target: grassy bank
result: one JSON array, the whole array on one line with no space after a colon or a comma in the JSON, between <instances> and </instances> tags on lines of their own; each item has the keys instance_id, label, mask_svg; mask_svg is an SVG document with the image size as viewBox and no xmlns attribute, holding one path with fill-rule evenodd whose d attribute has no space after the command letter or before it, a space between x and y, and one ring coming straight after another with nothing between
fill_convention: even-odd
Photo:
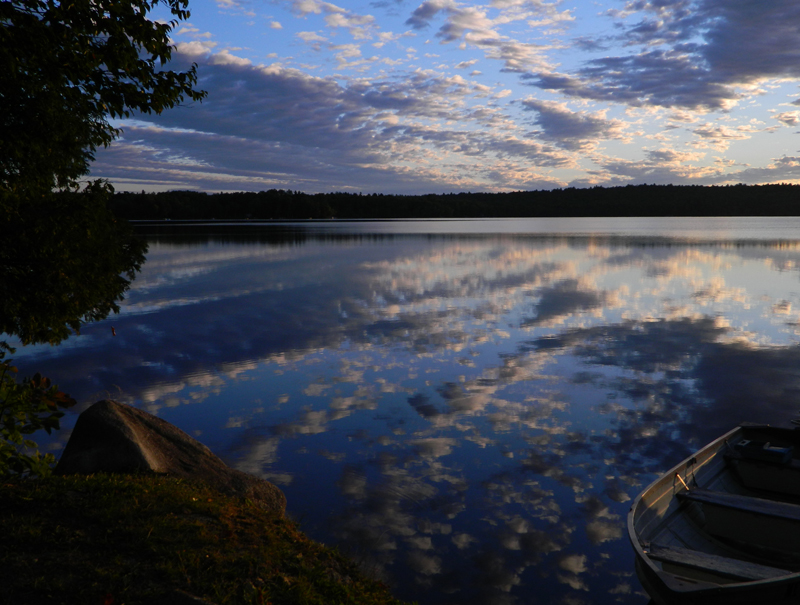
<instances>
[{"instance_id":1,"label":"grassy bank","mask_svg":"<svg viewBox=\"0 0 800 605\"><path fill-rule=\"evenodd\" d=\"M387 587L362 575L353 563L335 551L306 538L290 520L261 510L248 502L229 498L201 485L152 475L100 475L55 477L34 481L2 481L0 493L0 583L5 601L18 604L61 603L95 605L171 604L192 603L191 595L216 604L317 604L402 605L391 597Z\"/></svg>"}]
</instances>

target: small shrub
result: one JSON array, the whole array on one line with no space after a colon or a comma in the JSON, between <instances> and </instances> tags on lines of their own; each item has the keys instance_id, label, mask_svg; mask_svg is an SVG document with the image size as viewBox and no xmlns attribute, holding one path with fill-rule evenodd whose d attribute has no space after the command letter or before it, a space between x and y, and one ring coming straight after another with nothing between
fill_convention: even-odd
<instances>
[{"instance_id":1,"label":"small shrub","mask_svg":"<svg viewBox=\"0 0 800 605\"><path fill-rule=\"evenodd\" d=\"M9 361L0 362L0 477L12 475L42 477L49 475L55 462L55 457L51 454L41 454L36 443L26 437L43 428L49 435L52 430L60 428L60 418L65 414L58 408L70 408L77 402L49 382L51 381L37 373L31 379L26 378L20 383L16 379L17 368L11 365Z\"/></svg>"}]
</instances>

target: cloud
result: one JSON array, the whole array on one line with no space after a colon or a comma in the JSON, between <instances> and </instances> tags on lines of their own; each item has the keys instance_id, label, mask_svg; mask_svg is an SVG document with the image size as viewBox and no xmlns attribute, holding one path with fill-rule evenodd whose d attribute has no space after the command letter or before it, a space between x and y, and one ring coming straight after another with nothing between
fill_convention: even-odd
<instances>
[{"instance_id":1,"label":"cloud","mask_svg":"<svg viewBox=\"0 0 800 605\"><path fill-rule=\"evenodd\" d=\"M379 41L372 44L376 48L382 48L386 44L390 42L396 41L405 36L410 35L409 33L398 34L391 32L379 32L377 35Z\"/></svg>"},{"instance_id":2,"label":"cloud","mask_svg":"<svg viewBox=\"0 0 800 605\"><path fill-rule=\"evenodd\" d=\"M427 0L417 7L405 23L414 29L422 29L428 27L433 19L439 12L448 9L454 9L456 5L452 0Z\"/></svg>"},{"instance_id":3,"label":"cloud","mask_svg":"<svg viewBox=\"0 0 800 605\"><path fill-rule=\"evenodd\" d=\"M605 119L601 113L591 114L584 112L574 112L568 109L565 104L552 101L542 101L534 99L526 99L521 104L526 111L535 111L538 115L534 122L542 128L538 134L544 138L551 141L568 150L583 150L595 145L598 139L615 138L620 138L626 126L622 121Z\"/></svg>"},{"instance_id":4,"label":"cloud","mask_svg":"<svg viewBox=\"0 0 800 605\"><path fill-rule=\"evenodd\" d=\"M736 183L740 182L745 183L786 182L800 182L800 156L784 156L779 158L775 158L763 167L748 167L741 170L729 173L723 176L726 182Z\"/></svg>"},{"instance_id":5,"label":"cloud","mask_svg":"<svg viewBox=\"0 0 800 605\"><path fill-rule=\"evenodd\" d=\"M607 186L616 186L634 183L669 184L711 184L716 182L732 180L737 183L736 177L725 173L727 165L716 163L710 166L705 166L700 162L705 156L705 152L684 152L666 148L654 150L644 150L645 157L641 160L632 160L596 154L591 158L600 169L587 171L588 177L572 181L572 186L588 186L600 184ZM712 141L704 146L715 147L716 143ZM728 141L723 141L724 146Z\"/></svg>"},{"instance_id":6,"label":"cloud","mask_svg":"<svg viewBox=\"0 0 800 605\"><path fill-rule=\"evenodd\" d=\"M749 138L748 135L735 131L730 128L723 125L715 125L711 123L707 123L692 130L692 132L702 138L708 139L723 140L729 141Z\"/></svg>"},{"instance_id":7,"label":"cloud","mask_svg":"<svg viewBox=\"0 0 800 605\"><path fill-rule=\"evenodd\" d=\"M540 298L535 306L536 316L532 319L523 320L523 325L550 325L554 320L579 313L607 306L611 297L607 292L595 292L588 289L576 279L570 279L537 290L535 294Z\"/></svg>"},{"instance_id":8,"label":"cloud","mask_svg":"<svg viewBox=\"0 0 800 605\"><path fill-rule=\"evenodd\" d=\"M749 132L737 129L735 130L723 125L710 123L706 123L692 130L693 133L698 136L700 140L693 144L697 147L712 147L718 150L723 151L727 149L731 142L751 138Z\"/></svg>"},{"instance_id":9,"label":"cloud","mask_svg":"<svg viewBox=\"0 0 800 605\"><path fill-rule=\"evenodd\" d=\"M683 152L672 149L664 148L655 150L645 150L646 159L654 165L678 165L702 159L705 154L701 152Z\"/></svg>"},{"instance_id":10,"label":"cloud","mask_svg":"<svg viewBox=\"0 0 800 605\"><path fill-rule=\"evenodd\" d=\"M423 394L418 393L408 399L408 401L412 408L423 418L433 418L440 415L441 413L432 403L431 405L429 398Z\"/></svg>"},{"instance_id":11,"label":"cloud","mask_svg":"<svg viewBox=\"0 0 800 605\"><path fill-rule=\"evenodd\" d=\"M331 3L325 2L318 0L291 0L291 4L294 10L303 17L309 14L318 14L325 13L329 14L340 13L344 13L347 11Z\"/></svg>"},{"instance_id":12,"label":"cloud","mask_svg":"<svg viewBox=\"0 0 800 605\"><path fill-rule=\"evenodd\" d=\"M221 8L235 8L240 6L240 3L235 0L216 0L217 5Z\"/></svg>"},{"instance_id":13,"label":"cloud","mask_svg":"<svg viewBox=\"0 0 800 605\"><path fill-rule=\"evenodd\" d=\"M291 0L291 5L294 11L302 17L312 14L319 15L324 15L324 21L329 28L342 28L347 29L352 37L357 40L369 39L375 34L375 18L370 15L360 15L331 3L318 0Z\"/></svg>"},{"instance_id":14,"label":"cloud","mask_svg":"<svg viewBox=\"0 0 800 605\"><path fill-rule=\"evenodd\" d=\"M695 58L682 52L654 50L633 56L611 57L593 60L574 76L554 72L522 75L524 80L542 89L556 91L574 97L630 105L636 107L650 105L669 107L680 107L696 110L718 110L728 108L742 96L730 85L716 80L711 73L698 67Z\"/></svg>"},{"instance_id":15,"label":"cloud","mask_svg":"<svg viewBox=\"0 0 800 605\"><path fill-rule=\"evenodd\" d=\"M123 124L123 140L98 155L92 174L132 183L147 180L164 182L164 187L253 190L299 186L306 190L348 190L355 177L361 187L423 193L445 188L481 189L499 177L494 165L516 158L530 166L563 166L570 162L565 155L537 142L518 140L503 130L506 118L500 109L474 102L492 90L455 75L449 77L421 70L400 77L354 80L342 83L331 77L319 77L279 65L257 65L226 50L214 53L207 42L180 43L173 61L177 67L197 61L203 74L203 84L212 94L203 102ZM354 45L337 45L341 61L358 59L359 48ZM482 156L486 162L483 172L475 168L474 156ZM316 40L315 33L305 37Z\"/></svg>"},{"instance_id":16,"label":"cloud","mask_svg":"<svg viewBox=\"0 0 800 605\"><path fill-rule=\"evenodd\" d=\"M795 25L800 19L800 6L793 0L778 0L762 6L747 2L729 2L725 0L683 0L675 2L640 2L628 4L626 12L613 14L622 30L618 37L628 45L641 47L640 52L591 60L572 75L544 71L524 76L529 83L547 90L557 90L570 96L641 106L649 105L707 111L727 110L744 97L744 90L767 79L800 78L800 32ZM643 15L640 21L632 23L632 15Z\"/></svg>"},{"instance_id":17,"label":"cloud","mask_svg":"<svg viewBox=\"0 0 800 605\"><path fill-rule=\"evenodd\" d=\"M226 65L243 67L251 65L251 60L233 55L228 49L224 49L211 55L210 60L210 65L219 65L224 66Z\"/></svg>"},{"instance_id":18,"label":"cloud","mask_svg":"<svg viewBox=\"0 0 800 605\"><path fill-rule=\"evenodd\" d=\"M187 57L198 57L205 56L212 52L217 45L215 42L209 41L200 41L197 40L189 42L178 42L175 49L181 54Z\"/></svg>"},{"instance_id":19,"label":"cloud","mask_svg":"<svg viewBox=\"0 0 800 605\"><path fill-rule=\"evenodd\" d=\"M332 28L343 28L348 29L353 38L357 40L365 39L371 37L370 29L374 22L374 17L367 15L361 15L345 14L338 12L325 16L325 23Z\"/></svg>"},{"instance_id":20,"label":"cloud","mask_svg":"<svg viewBox=\"0 0 800 605\"><path fill-rule=\"evenodd\" d=\"M792 111L788 112L782 112L772 117L781 122L787 126L794 127L800 125L800 111Z\"/></svg>"},{"instance_id":21,"label":"cloud","mask_svg":"<svg viewBox=\"0 0 800 605\"><path fill-rule=\"evenodd\" d=\"M587 571L586 563L587 559L586 555L566 555L561 557L558 566L562 569L577 575Z\"/></svg>"},{"instance_id":22,"label":"cloud","mask_svg":"<svg viewBox=\"0 0 800 605\"><path fill-rule=\"evenodd\" d=\"M298 38L307 43L316 42L323 42L328 39L315 32L306 31L302 31L295 34Z\"/></svg>"},{"instance_id":23,"label":"cloud","mask_svg":"<svg viewBox=\"0 0 800 605\"><path fill-rule=\"evenodd\" d=\"M524 19L543 12L548 13L554 6L530 2L503 2L493 3L494 7L504 9L505 13L495 19L490 18L483 7L459 4L451 0L425 0L412 14L405 23L413 29L418 30L427 29L438 16L442 15L446 18L435 35L443 44L452 43L460 40L484 51L487 58L501 61L504 65L503 71L522 72L535 67L539 69L545 68L547 64L543 57L544 45L523 42L501 35L496 28L512 21ZM521 11L522 6L528 10Z\"/></svg>"}]
</instances>

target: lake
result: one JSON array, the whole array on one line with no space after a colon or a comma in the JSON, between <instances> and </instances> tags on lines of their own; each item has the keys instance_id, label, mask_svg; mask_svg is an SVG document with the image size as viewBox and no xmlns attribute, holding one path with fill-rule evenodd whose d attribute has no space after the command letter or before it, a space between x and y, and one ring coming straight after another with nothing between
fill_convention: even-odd
<instances>
[{"instance_id":1,"label":"lake","mask_svg":"<svg viewBox=\"0 0 800 605\"><path fill-rule=\"evenodd\" d=\"M625 516L635 495L662 471L742 420L783 424L800 414L800 218L619 218L320 222L265 224L199 224L143 227L150 243L147 261L117 315L87 327L58 347L20 347L13 357L23 376L40 371L81 402L52 441L38 440L58 454L78 413L99 398L112 398L155 413L199 439L232 466L274 481L287 495L289 513L310 537L341 548L390 585L398 597L425 604L645 604L625 530Z\"/></svg>"}]
</instances>

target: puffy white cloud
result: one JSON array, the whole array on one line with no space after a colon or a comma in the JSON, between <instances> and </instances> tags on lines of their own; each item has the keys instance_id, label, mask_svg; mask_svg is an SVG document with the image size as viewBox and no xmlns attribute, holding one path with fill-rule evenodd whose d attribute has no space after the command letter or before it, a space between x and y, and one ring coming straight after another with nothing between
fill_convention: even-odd
<instances>
[{"instance_id":1,"label":"puffy white cloud","mask_svg":"<svg viewBox=\"0 0 800 605\"><path fill-rule=\"evenodd\" d=\"M788 126L794 127L800 125L800 111L790 111L788 112L783 112L778 114L772 117L777 120Z\"/></svg>"},{"instance_id":2,"label":"puffy white cloud","mask_svg":"<svg viewBox=\"0 0 800 605\"><path fill-rule=\"evenodd\" d=\"M251 66L251 60L233 55L229 50L224 49L210 56L210 65L212 65Z\"/></svg>"},{"instance_id":3,"label":"puffy white cloud","mask_svg":"<svg viewBox=\"0 0 800 605\"><path fill-rule=\"evenodd\" d=\"M521 72L535 67L541 69L549 66L542 54L546 46L520 41L497 32L497 26L529 17L532 13L528 11L509 11L494 19L489 16L485 7L457 3L452 0L426 0L412 14L405 23L417 31L429 27L438 16L442 15L446 18L435 35L445 44L462 40L466 44L483 50L488 58L502 61L505 71ZM515 9L522 7L533 8L534 12L549 9L553 5L541 5L537 3L522 3L510 2L493 4L494 8Z\"/></svg>"},{"instance_id":4,"label":"puffy white cloud","mask_svg":"<svg viewBox=\"0 0 800 605\"><path fill-rule=\"evenodd\" d=\"M310 14L323 15L325 24L332 29L341 28L347 29L354 39L369 39L373 34L375 19L370 15L360 15L331 3L314 0L292 0L292 5L296 13L304 17Z\"/></svg>"},{"instance_id":5,"label":"puffy white cloud","mask_svg":"<svg viewBox=\"0 0 800 605\"><path fill-rule=\"evenodd\" d=\"M316 42L323 42L328 39L321 35L316 32L306 31L302 31L295 34L297 38L298 38L307 43Z\"/></svg>"},{"instance_id":6,"label":"puffy white cloud","mask_svg":"<svg viewBox=\"0 0 800 605\"><path fill-rule=\"evenodd\" d=\"M190 42L178 42L175 49L181 54L188 57L204 56L210 53L217 44L215 42L207 41L199 41L195 40Z\"/></svg>"}]
</instances>

